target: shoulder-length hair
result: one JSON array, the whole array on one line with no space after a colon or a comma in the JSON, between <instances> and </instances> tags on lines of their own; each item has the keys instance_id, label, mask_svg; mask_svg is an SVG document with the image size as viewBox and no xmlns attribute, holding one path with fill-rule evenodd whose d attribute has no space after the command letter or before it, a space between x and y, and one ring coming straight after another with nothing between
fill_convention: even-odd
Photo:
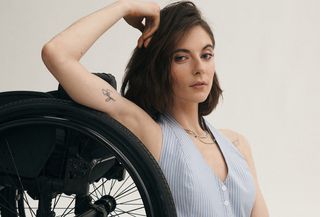
<instances>
[{"instance_id":1,"label":"shoulder-length hair","mask_svg":"<svg viewBox=\"0 0 320 217\"><path fill-rule=\"evenodd\" d=\"M175 46L188 30L195 26L201 26L207 32L211 39L214 47L215 43L212 31L208 24L202 17L200 12L195 5L195 4L189 1L181 1L170 4L160 11L160 26L154 34L147 48L135 48L132 56L127 65L121 89L121 95L135 103L147 112L154 120L158 119L159 115L168 112L173 104L173 99L172 80L170 71L173 53ZM199 104L199 117L207 115L212 112L217 105L222 94L217 75L215 72L212 88L206 100Z\"/></svg>"}]
</instances>

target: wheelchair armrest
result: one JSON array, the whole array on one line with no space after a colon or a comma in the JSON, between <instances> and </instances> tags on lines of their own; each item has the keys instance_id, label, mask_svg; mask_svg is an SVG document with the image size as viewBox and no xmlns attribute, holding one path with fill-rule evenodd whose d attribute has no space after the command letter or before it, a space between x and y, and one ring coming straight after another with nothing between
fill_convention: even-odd
<instances>
[{"instance_id":1,"label":"wheelchair armrest","mask_svg":"<svg viewBox=\"0 0 320 217\"><path fill-rule=\"evenodd\" d=\"M114 89L117 89L117 84L115 78L112 74L108 73L92 73L95 75L99 77L110 84ZM70 96L69 96L60 84L59 83L58 89L57 91L47 92L49 93L55 97L58 98L64 99L71 100Z\"/></svg>"}]
</instances>

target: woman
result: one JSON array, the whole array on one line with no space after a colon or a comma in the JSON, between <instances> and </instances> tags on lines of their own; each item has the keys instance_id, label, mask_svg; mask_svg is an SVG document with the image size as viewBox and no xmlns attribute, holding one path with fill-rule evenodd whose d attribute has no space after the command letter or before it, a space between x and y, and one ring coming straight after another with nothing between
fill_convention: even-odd
<instances>
[{"instance_id":1,"label":"woman","mask_svg":"<svg viewBox=\"0 0 320 217\"><path fill-rule=\"evenodd\" d=\"M133 132L145 145L159 163L167 179L175 201L178 216L213 216L262 217L269 215L259 187L250 149L244 137L230 130L217 131L203 117L211 112L216 106L222 93L215 71L214 56L215 41L211 30L193 3L184 1L174 3L161 10L156 3L133 0L120 0L81 19L56 36L43 47L42 58L48 69L76 102L106 113L113 117ZM129 62L120 95L109 85L99 78L89 73L87 69L79 63L80 59L99 37L121 18L135 28L139 29L142 33L132 57Z\"/></svg>"}]
</instances>

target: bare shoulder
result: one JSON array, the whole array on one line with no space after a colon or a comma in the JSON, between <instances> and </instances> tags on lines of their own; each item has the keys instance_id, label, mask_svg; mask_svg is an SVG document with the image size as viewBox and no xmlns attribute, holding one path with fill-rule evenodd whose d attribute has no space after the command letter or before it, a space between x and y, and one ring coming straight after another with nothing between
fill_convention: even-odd
<instances>
[{"instance_id":1,"label":"bare shoulder","mask_svg":"<svg viewBox=\"0 0 320 217\"><path fill-rule=\"evenodd\" d=\"M257 174L255 166L251 152L251 149L249 143L245 137L241 134L232 130L228 129L220 129L219 131L236 146L245 158L248 164L250 171L253 176L255 182L256 188L256 199L252 210L251 217L258 217L256 216L263 217L269 217L268 209L265 201L262 194L258 181Z\"/></svg>"},{"instance_id":2,"label":"bare shoulder","mask_svg":"<svg viewBox=\"0 0 320 217\"><path fill-rule=\"evenodd\" d=\"M251 158L251 148L249 143L245 136L237 132L230 129L219 129L220 133L222 133L227 139L231 141L234 146L243 154L246 159Z\"/></svg>"},{"instance_id":3,"label":"bare shoulder","mask_svg":"<svg viewBox=\"0 0 320 217\"><path fill-rule=\"evenodd\" d=\"M256 185L258 186L257 180L257 176L254 162L252 154L250 145L246 138L241 134L232 130L228 129L222 129L220 130L219 130L224 136L232 142L234 146L238 149L245 159L250 169L250 170L256 181Z\"/></svg>"}]
</instances>

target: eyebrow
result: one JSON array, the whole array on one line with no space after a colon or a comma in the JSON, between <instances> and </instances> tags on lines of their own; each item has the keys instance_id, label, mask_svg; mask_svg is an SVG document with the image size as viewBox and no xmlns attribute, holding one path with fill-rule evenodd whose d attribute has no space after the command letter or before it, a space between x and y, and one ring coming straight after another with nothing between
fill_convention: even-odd
<instances>
[{"instance_id":1,"label":"eyebrow","mask_svg":"<svg viewBox=\"0 0 320 217\"><path fill-rule=\"evenodd\" d=\"M179 48L181 49L178 49L174 50L172 54L174 54L178 52L192 53L191 52L191 51L187 49ZM201 49L204 50L210 47L210 48L214 49L213 45L209 44L205 46Z\"/></svg>"}]
</instances>

